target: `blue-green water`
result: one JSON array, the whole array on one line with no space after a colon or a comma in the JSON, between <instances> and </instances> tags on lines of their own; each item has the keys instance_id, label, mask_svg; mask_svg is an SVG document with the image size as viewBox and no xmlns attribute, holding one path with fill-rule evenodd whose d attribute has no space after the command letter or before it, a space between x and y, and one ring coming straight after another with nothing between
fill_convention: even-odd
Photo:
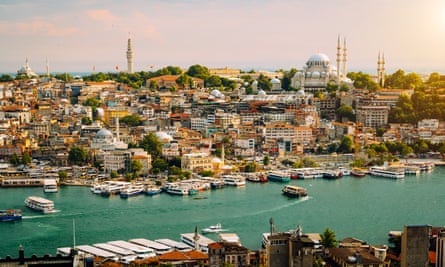
<instances>
[{"instance_id":1,"label":"blue-green water","mask_svg":"<svg viewBox=\"0 0 445 267\"><path fill-rule=\"evenodd\" d=\"M58 193L44 195L41 188L0 188L0 209L22 209L24 217L22 221L11 223L0 223L0 258L9 255L17 257L19 244L25 248L25 256L51 254L55 254L58 247L73 246L73 218L75 222L76 236L76 244L90 244L120 239L143 238L153 239L168 238L179 240L180 233L193 232L196 226L202 228L219 223L230 232L238 233L243 245L251 249L258 249L261 244L261 233L269 231L269 219L273 217L278 230L283 231L294 229L300 224L305 232L322 232L328 227L334 231L338 239L352 236L373 244L387 244L387 232L391 230L402 230L404 224L408 225L429 224L435 226L445 226L445 167L436 167L432 173L423 173L419 176L407 176L402 180L394 180L367 176L363 178L346 177L336 180L293 180L289 183L306 187L310 196L306 199L289 199L280 194L283 184L277 183L257 184L249 183L243 188L230 188L201 192L198 196L207 198L197 199L192 196L182 197L163 194L152 197L143 195L125 199L118 197L105 198L91 193L89 187L62 187ZM43 196L54 201L58 213L45 215L27 209L22 202L29 195ZM216 241L218 235L208 235Z\"/></svg>"}]
</instances>

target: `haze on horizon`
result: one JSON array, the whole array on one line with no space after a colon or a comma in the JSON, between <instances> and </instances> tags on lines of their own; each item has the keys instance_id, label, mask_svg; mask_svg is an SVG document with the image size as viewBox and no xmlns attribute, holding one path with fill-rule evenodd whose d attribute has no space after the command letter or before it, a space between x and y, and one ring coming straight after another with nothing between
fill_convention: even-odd
<instances>
[{"instance_id":1,"label":"haze on horizon","mask_svg":"<svg viewBox=\"0 0 445 267\"><path fill-rule=\"evenodd\" d=\"M148 71L171 65L186 68L194 64L200 64L210 68L279 69L301 68L310 56L318 52L328 55L332 64L335 64L338 35L347 39L348 59L348 70L375 73L379 51L385 55L387 73L399 69L429 73L435 71L445 74L445 2L441 0L418 1L394 0L335 0L329 1L315 0L311 1L295 0L211 0L160 0L102 1L90 0L68 1L44 0L38 1L22 0L2 0L0 4L0 32L2 41L0 45L0 73L15 73L28 59L32 70L41 73L45 72L48 60L51 72L80 72L103 71L115 71L115 66L119 65L119 71L126 71L126 59L127 39L131 37L135 56L134 71Z\"/></svg>"}]
</instances>

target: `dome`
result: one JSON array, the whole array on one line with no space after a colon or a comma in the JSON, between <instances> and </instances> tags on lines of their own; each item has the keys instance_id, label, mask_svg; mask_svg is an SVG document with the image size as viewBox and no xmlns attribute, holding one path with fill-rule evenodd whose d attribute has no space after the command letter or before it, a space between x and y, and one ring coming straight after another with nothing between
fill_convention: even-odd
<instances>
[{"instance_id":1,"label":"dome","mask_svg":"<svg viewBox=\"0 0 445 267\"><path fill-rule=\"evenodd\" d=\"M271 78L271 83L274 84L280 84L281 83L279 79L277 78L273 78L272 80Z\"/></svg>"},{"instance_id":2,"label":"dome","mask_svg":"<svg viewBox=\"0 0 445 267\"><path fill-rule=\"evenodd\" d=\"M258 93L259 96L266 96L266 92L263 90L259 90Z\"/></svg>"},{"instance_id":3,"label":"dome","mask_svg":"<svg viewBox=\"0 0 445 267\"><path fill-rule=\"evenodd\" d=\"M156 132L156 136L162 141L169 141L173 140L172 136L171 136L168 134L164 132Z\"/></svg>"},{"instance_id":4,"label":"dome","mask_svg":"<svg viewBox=\"0 0 445 267\"><path fill-rule=\"evenodd\" d=\"M217 98L224 98L224 96L220 91L215 89L216 90L212 90L210 94Z\"/></svg>"},{"instance_id":5,"label":"dome","mask_svg":"<svg viewBox=\"0 0 445 267\"><path fill-rule=\"evenodd\" d=\"M306 64L309 66L326 65L330 63L330 61L327 55L321 53L317 53L317 54L312 55L308 60Z\"/></svg>"},{"instance_id":6,"label":"dome","mask_svg":"<svg viewBox=\"0 0 445 267\"><path fill-rule=\"evenodd\" d=\"M96 133L96 137L100 138L113 137L113 136L112 132L107 129L104 128L100 130Z\"/></svg>"},{"instance_id":7,"label":"dome","mask_svg":"<svg viewBox=\"0 0 445 267\"><path fill-rule=\"evenodd\" d=\"M313 72L311 77L314 78L320 78L320 72L316 71Z\"/></svg>"}]
</instances>

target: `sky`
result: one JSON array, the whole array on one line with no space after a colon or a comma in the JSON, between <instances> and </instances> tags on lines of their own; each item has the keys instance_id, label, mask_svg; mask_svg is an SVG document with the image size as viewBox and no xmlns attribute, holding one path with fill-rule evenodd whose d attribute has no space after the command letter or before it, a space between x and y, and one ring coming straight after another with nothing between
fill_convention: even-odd
<instances>
[{"instance_id":1,"label":"sky","mask_svg":"<svg viewBox=\"0 0 445 267\"><path fill-rule=\"evenodd\" d=\"M0 0L0 73L14 73L25 64L27 58L32 69L37 72L45 73L47 61L51 72L70 72L115 71L116 64L121 72L127 70L126 59L127 39L132 38L135 71L149 71L168 66L178 66L184 68L197 64L213 68L234 68L246 70L256 70L301 69L312 54L325 53L335 66L337 41L340 35L342 45L345 37L347 46L348 71L361 71L372 74L376 73L378 53L385 55L387 74L402 68L406 72L428 73L433 72L445 73L445 0L437 0L260 0L92 0L61 1L57 0Z\"/></svg>"}]
</instances>

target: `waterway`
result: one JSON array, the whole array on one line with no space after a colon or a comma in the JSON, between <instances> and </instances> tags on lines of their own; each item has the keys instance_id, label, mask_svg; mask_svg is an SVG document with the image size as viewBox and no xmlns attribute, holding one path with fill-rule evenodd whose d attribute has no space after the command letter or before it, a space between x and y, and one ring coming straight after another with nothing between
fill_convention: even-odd
<instances>
[{"instance_id":1,"label":"waterway","mask_svg":"<svg viewBox=\"0 0 445 267\"><path fill-rule=\"evenodd\" d=\"M445 167L436 167L434 171L416 176L407 176L401 180L396 180L367 176L363 178L345 177L335 180L316 179L312 180L293 180L289 183L307 188L309 197L301 199L289 199L281 194L283 184L270 182L266 184L249 183L243 188L227 187L223 189L202 192L198 195L181 197L164 194L151 197L142 195L125 199L116 196L107 198L92 194L88 187L67 186L60 188L58 193L44 194L41 188L0 188L0 209L23 209L23 221L0 223L0 257L10 256L17 257L19 245L23 246L26 256L50 254L55 255L58 247L72 246L75 240L76 245L90 244L121 239L144 238L150 239L167 238L179 240L180 234L193 232L196 226L200 229L219 223L229 232L238 234L243 245L251 249L258 249L261 245L261 234L270 230L269 219L273 218L278 231L287 231L301 225L304 233L314 232L321 233L328 227L335 232L337 238L354 237L372 244L387 244L387 233L391 230L403 230L404 225L426 225L445 226ZM26 208L23 202L26 197L31 195L43 196L54 201L58 213L44 215ZM209 239L217 240L218 236L214 234L208 234ZM75 235L73 235L73 220L75 227Z\"/></svg>"}]
</instances>

